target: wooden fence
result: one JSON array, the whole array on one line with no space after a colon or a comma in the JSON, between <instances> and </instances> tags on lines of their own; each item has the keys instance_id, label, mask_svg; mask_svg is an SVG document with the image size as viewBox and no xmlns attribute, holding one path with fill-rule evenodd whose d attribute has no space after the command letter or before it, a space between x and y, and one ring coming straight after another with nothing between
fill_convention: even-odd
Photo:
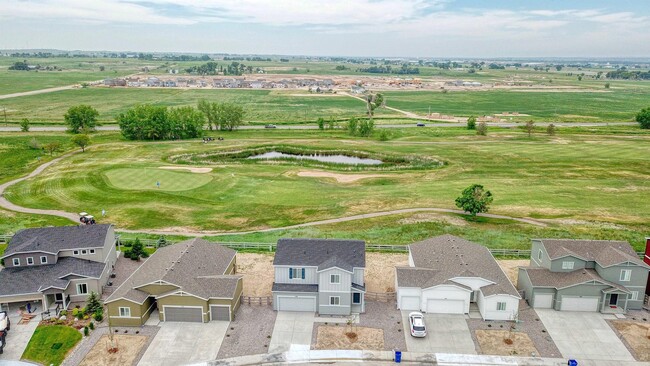
<instances>
[{"instance_id":1,"label":"wooden fence","mask_svg":"<svg viewBox=\"0 0 650 366\"><path fill-rule=\"evenodd\" d=\"M264 297L260 297L242 296L241 298L241 302L242 304L253 305L272 305L272 301L273 301L272 297L268 296Z\"/></svg>"},{"instance_id":2,"label":"wooden fence","mask_svg":"<svg viewBox=\"0 0 650 366\"><path fill-rule=\"evenodd\" d=\"M365 300L368 301L373 301L386 302L395 301L396 299L396 292L380 293L370 292L366 292L365 296Z\"/></svg>"}]
</instances>

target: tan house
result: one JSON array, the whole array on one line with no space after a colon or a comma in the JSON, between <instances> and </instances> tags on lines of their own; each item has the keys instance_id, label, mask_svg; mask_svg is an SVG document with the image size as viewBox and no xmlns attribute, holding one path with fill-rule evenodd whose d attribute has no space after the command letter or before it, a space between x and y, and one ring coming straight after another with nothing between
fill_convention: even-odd
<instances>
[{"instance_id":1,"label":"tan house","mask_svg":"<svg viewBox=\"0 0 650 366\"><path fill-rule=\"evenodd\" d=\"M119 287L105 301L111 326L139 326L145 323L154 310L158 309L160 321L200 322L217 321L231 321L240 305L242 290L242 276L235 275L236 269L236 251L202 239L193 239L173 245L160 248L149 258Z\"/></svg>"}]
</instances>

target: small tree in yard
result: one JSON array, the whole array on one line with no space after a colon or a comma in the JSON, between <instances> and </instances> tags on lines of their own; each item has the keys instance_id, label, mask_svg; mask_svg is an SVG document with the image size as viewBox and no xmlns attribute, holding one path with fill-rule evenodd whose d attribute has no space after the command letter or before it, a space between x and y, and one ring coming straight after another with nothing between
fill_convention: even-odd
<instances>
[{"instance_id":1,"label":"small tree in yard","mask_svg":"<svg viewBox=\"0 0 650 366\"><path fill-rule=\"evenodd\" d=\"M473 184L462 191L461 197L455 198L456 206L462 209L470 214L473 218L479 213L483 213L488 211L489 207L493 200L493 197L490 191L484 190L483 186L479 184Z\"/></svg>"},{"instance_id":2,"label":"small tree in yard","mask_svg":"<svg viewBox=\"0 0 650 366\"><path fill-rule=\"evenodd\" d=\"M477 135L485 136L487 135L488 127L486 122L480 122L477 127L476 129L477 133Z\"/></svg>"},{"instance_id":3,"label":"small tree in yard","mask_svg":"<svg viewBox=\"0 0 650 366\"><path fill-rule=\"evenodd\" d=\"M92 107L87 105L80 105L69 108L64 118L69 127L69 132L75 133L79 133L83 130L88 131L93 131L97 123L98 111Z\"/></svg>"},{"instance_id":4,"label":"small tree in yard","mask_svg":"<svg viewBox=\"0 0 650 366\"><path fill-rule=\"evenodd\" d=\"M146 258L150 255L144 250L144 245L140 242L139 238L136 238L136 239L132 246L130 250L125 252L125 256L130 259L138 261L142 258Z\"/></svg>"},{"instance_id":5,"label":"small tree in yard","mask_svg":"<svg viewBox=\"0 0 650 366\"><path fill-rule=\"evenodd\" d=\"M163 247L168 245L165 236L162 236L158 239L157 243L157 247Z\"/></svg>"},{"instance_id":6,"label":"small tree in yard","mask_svg":"<svg viewBox=\"0 0 650 366\"><path fill-rule=\"evenodd\" d=\"M97 312L102 310L102 303L100 302L98 294L94 292L91 292L86 302L87 304L85 308L86 310L86 314L93 314Z\"/></svg>"},{"instance_id":7,"label":"small tree in yard","mask_svg":"<svg viewBox=\"0 0 650 366\"><path fill-rule=\"evenodd\" d=\"M20 123L20 127L22 132L29 132L30 127L30 123L29 119L25 118L23 119L22 119Z\"/></svg>"},{"instance_id":8,"label":"small tree in yard","mask_svg":"<svg viewBox=\"0 0 650 366\"><path fill-rule=\"evenodd\" d=\"M556 126L552 123L547 126L546 131L549 136L551 136L555 135L556 131Z\"/></svg>"},{"instance_id":9,"label":"small tree in yard","mask_svg":"<svg viewBox=\"0 0 650 366\"><path fill-rule=\"evenodd\" d=\"M530 120L525 124L524 129L528 134L529 137L531 137L533 132L534 132L535 125L533 121L531 120Z\"/></svg>"},{"instance_id":10,"label":"small tree in yard","mask_svg":"<svg viewBox=\"0 0 650 366\"><path fill-rule=\"evenodd\" d=\"M58 151L60 148L60 143L56 142L53 142L46 144L42 147L52 156L54 152Z\"/></svg>"},{"instance_id":11,"label":"small tree in yard","mask_svg":"<svg viewBox=\"0 0 650 366\"><path fill-rule=\"evenodd\" d=\"M639 124L642 129L650 129L650 107L643 109L636 115L636 120Z\"/></svg>"},{"instance_id":12,"label":"small tree in yard","mask_svg":"<svg viewBox=\"0 0 650 366\"><path fill-rule=\"evenodd\" d=\"M90 143L90 137L86 134L79 134L72 137L71 140L75 145L79 146L82 150L82 152L85 152L85 147L87 147Z\"/></svg>"},{"instance_id":13,"label":"small tree in yard","mask_svg":"<svg viewBox=\"0 0 650 366\"><path fill-rule=\"evenodd\" d=\"M475 130L476 128L476 117L474 116L470 116L467 121L467 129L470 130Z\"/></svg>"}]
</instances>

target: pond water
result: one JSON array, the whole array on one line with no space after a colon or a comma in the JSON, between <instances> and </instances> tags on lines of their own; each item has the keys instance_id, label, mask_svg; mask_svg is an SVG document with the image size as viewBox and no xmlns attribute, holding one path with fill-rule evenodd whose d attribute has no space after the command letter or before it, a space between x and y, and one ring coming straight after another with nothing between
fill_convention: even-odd
<instances>
[{"instance_id":1,"label":"pond water","mask_svg":"<svg viewBox=\"0 0 650 366\"><path fill-rule=\"evenodd\" d=\"M279 159L286 158L302 160L315 160L320 162L353 165L379 165L383 163L381 160L348 156L339 154L337 155L322 155L318 154L306 155L290 154L274 151L269 152L249 157L247 159Z\"/></svg>"}]
</instances>

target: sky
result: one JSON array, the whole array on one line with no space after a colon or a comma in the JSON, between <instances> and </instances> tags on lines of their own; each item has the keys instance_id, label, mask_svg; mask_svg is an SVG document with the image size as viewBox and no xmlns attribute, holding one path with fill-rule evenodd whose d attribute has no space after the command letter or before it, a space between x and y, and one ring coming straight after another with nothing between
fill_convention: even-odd
<instances>
[{"instance_id":1,"label":"sky","mask_svg":"<svg viewBox=\"0 0 650 366\"><path fill-rule=\"evenodd\" d=\"M0 0L0 49L54 49L99 51L178 52L336 56L408 57L464 57L468 58L495 57L650 57L650 1L642 0L329 0Z\"/></svg>"}]
</instances>

